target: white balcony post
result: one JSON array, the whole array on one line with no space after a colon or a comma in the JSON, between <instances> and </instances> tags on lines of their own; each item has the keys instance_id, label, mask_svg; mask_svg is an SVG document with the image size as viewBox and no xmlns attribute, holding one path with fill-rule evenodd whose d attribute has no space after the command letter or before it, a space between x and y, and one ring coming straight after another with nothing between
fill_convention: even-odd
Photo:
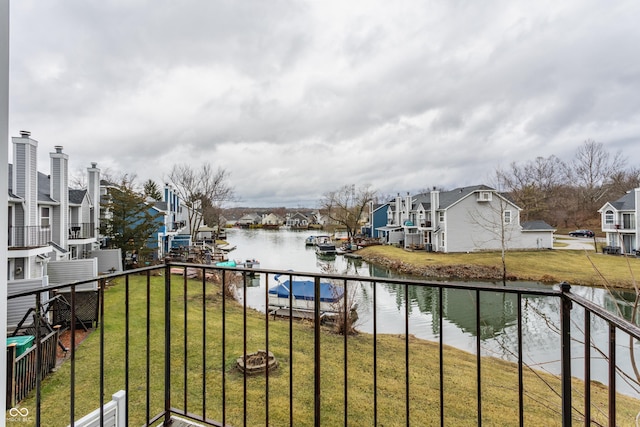
<instances>
[{"instance_id":1,"label":"white balcony post","mask_svg":"<svg viewBox=\"0 0 640 427\"><path fill-rule=\"evenodd\" d=\"M0 0L0 135L2 139L0 151L0 163L8 166L8 143L9 139L8 122L9 88L9 0ZM6 369L6 353L4 349L6 340L7 314L7 267L8 249L7 245L8 231L6 224L8 224L8 174L5 172L0 174L0 224L3 224L0 228L0 268L0 314L0 342L3 348L0 352L0 369ZM0 385L0 414L6 414L6 386L3 381ZM0 427L5 425L4 415L0 419ZM3 166L0 170L7 171Z\"/></svg>"}]
</instances>

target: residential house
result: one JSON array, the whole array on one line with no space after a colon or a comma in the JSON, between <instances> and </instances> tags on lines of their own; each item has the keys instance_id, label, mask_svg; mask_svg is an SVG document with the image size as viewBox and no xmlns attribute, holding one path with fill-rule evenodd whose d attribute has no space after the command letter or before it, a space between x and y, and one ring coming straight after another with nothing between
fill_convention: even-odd
<instances>
[{"instance_id":1,"label":"residential house","mask_svg":"<svg viewBox=\"0 0 640 427\"><path fill-rule=\"evenodd\" d=\"M285 225L288 227L293 228L304 229L308 228L308 227L311 222L308 216L300 212L296 212L292 214L288 214Z\"/></svg>"},{"instance_id":2,"label":"residential house","mask_svg":"<svg viewBox=\"0 0 640 427\"><path fill-rule=\"evenodd\" d=\"M543 222L520 223L519 215L521 208L504 195L492 188L482 185L478 185L441 192L435 189L429 192L416 195L397 196L386 205L386 224L375 228L385 243L400 244L406 248L410 247L442 252L468 252L484 250L513 249L540 249L553 247L553 227ZM377 219L381 215L379 211L373 210Z\"/></svg>"},{"instance_id":3,"label":"residential house","mask_svg":"<svg viewBox=\"0 0 640 427\"><path fill-rule=\"evenodd\" d=\"M309 225L313 225L322 226L328 225L331 221L328 216L323 213L319 210L311 212L310 211L308 215L309 221Z\"/></svg>"},{"instance_id":4,"label":"residential house","mask_svg":"<svg viewBox=\"0 0 640 427\"><path fill-rule=\"evenodd\" d=\"M99 209L96 202L99 198L99 170L94 162L87 170L88 185L86 190L69 190L68 158L61 146L56 146L54 152L50 153L50 175L38 172L38 142L30 137L30 132L22 131L20 137L13 137L13 163L9 164L8 243L8 294L45 287L50 283L63 283L71 274L73 280L95 277L97 270L97 261L91 258L91 252L98 247ZM25 297L12 300L8 308L8 325L14 325L34 303L33 299ZM44 301L49 296L45 292Z\"/></svg>"},{"instance_id":5,"label":"residential house","mask_svg":"<svg viewBox=\"0 0 640 427\"><path fill-rule=\"evenodd\" d=\"M383 237L384 232L379 229L387 225L389 203L374 203L373 201L369 203L368 216L369 214L367 225L363 227L363 234L367 237L377 239Z\"/></svg>"},{"instance_id":6,"label":"residential house","mask_svg":"<svg viewBox=\"0 0 640 427\"><path fill-rule=\"evenodd\" d=\"M605 203L603 207L598 211L601 216L601 229L606 235L606 242L608 246L615 247L619 247L621 253L630 254L637 254L640 249L640 230L638 227L640 200L640 187L628 192L623 196L615 201Z\"/></svg>"},{"instance_id":7,"label":"residential house","mask_svg":"<svg viewBox=\"0 0 640 427\"><path fill-rule=\"evenodd\" d=\"M161 259L168 254L172 247L187 246L191 246L191 238L187 212L187 207L182 205L180 198L174 188L170 185L166 183L163 193L163 200L158 200L148 199L144 202L147 206L146 210L157 224L155 230L149 239L146 247L152 251L149 254L152 260L156 260ZM118 185L104 181L102 181L100 191L102 195L103 202L102 219L106 220L111 214L107 197L108 192L119 189ZM125 261L132 262L132 254L127 253L125 256ZM106 240L109 236L104 236Z\"/></svg>"},{"instance_id":8,"label":"residential house","mask_svg":"<svg viewBox=\"0 0 640 427\"><path fill-rule=\"evenodd\" d=\"M241 227L249 227L255 225L257 225L261 223L261 216L257 213L249 213L244 215L237 221L236 225L240 226Z\"/></svg>"},{"instance_id":9,"label":"residential house","mask_svg":"<svg viewBox=\"0 0 640 427\"><path fill-rule=\"evenodd\" d=\"M261 223L265 228L274 227L276 228L280 226L284 223L284 221L280 216L276 214L271 212L272 213L267 213L262 216Z\"/></svg>"},{"instance_id":10,"label":"residential house","mask_svg":"<svg viewBox=\"0 0 640 427\"><path fill-rule=\"evenodd\" d=\"M156 259L162 259L171 249L174 245L174 240L179 240L181 245L185 239L181 236L190 235L188 224L187 208L182 205L180 197L171 185L165 184L162 201L154 201L149 208L162 215L158 218L158 230L150 240L149 247L155 249L153 256Z\"/></svg>"}]
</instances>

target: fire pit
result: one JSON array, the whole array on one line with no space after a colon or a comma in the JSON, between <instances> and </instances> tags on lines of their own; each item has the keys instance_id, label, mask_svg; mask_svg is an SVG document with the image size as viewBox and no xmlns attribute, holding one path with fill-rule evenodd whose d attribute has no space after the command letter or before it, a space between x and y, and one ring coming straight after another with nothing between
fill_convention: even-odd
<instances>
[{"instance_id":1,"label":"fire pit","mask_svg":"<svg viewBox=\"0 0 640 427\"><path fill-rule=\"evenodd\" d=\"M239 370L248 374L254 374L264 372L268 368L270 371L278 367L278 363L272 352L267 353L265 350L258 350L257 352L246 355L246 367L245 364L245 358L241 356L237 358L237 366Z\"/></svg>"}]
</instances>

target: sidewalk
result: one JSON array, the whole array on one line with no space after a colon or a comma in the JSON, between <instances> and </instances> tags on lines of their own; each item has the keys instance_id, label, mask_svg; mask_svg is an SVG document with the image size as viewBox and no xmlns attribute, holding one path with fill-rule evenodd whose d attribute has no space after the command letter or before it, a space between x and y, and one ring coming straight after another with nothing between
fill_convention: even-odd
<instances>
[{"instance_id":1,"label":"sidewalk","mask_svg":"<svg viewBox=\"0 0 640 427\"><path fill-rule=\"evenodd\" d=\"M587 238L571 237L567 235L559 235L554 237L554 243L560 243L564 246L554 246L554 249L563 250L583 250L594 251L594 245L593 238Z\"/></svg>"}]
</instances>

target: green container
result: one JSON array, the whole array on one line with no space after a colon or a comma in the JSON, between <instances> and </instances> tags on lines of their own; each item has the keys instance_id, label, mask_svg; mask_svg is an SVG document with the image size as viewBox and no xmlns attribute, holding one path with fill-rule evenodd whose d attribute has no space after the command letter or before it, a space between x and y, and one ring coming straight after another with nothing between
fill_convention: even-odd
<instances>
[{"instance_id":1,"label":"green container","mask_svg":"<svg viewBox=\"0 0 640 427\"><path fill-rule=\"evenodd\" d=\"M23 336L7 337L6 340L7 346L16 343L16 357L17 357L25 353L33 344L35 337L30 335Z\"/></svg>"}]
</instances>

